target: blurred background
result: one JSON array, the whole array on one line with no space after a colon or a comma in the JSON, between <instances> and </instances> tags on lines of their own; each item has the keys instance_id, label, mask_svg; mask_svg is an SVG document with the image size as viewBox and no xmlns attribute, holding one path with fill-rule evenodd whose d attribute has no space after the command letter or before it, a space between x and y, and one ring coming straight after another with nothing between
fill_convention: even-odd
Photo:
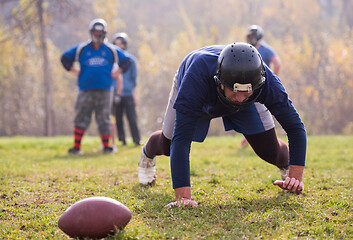
<instances>
[{"instance_id":1,"label":"blurred background","mask_svg":"<svg viewBox=\"0 0 353 240\"><path fill-rule=\"evenodd\" d=\"M271 0L170 0L166 1L154 0L131 0L127 1L115 0L0 0L0 136L26 135L37 136L72 135L75 97L77 93L76 76L65 71L60 62L60 56L64 51L89 38L88 26L91 20L98 17L106 20L108 24L108 37L110 41L114 33L124 31L129 35L129 52L136 56L138 63L138 87L139 103L137 108L140 128L143 137L161 128L173 76L183 58L191 51L207 45L245 41L248 26L254 24L260 25L264 30L264 39L276 52L282 60L282 67L279 76L306 126L307 132L312 135L329 134L353 134L353 0L299 0L293 1ZM223 126L216 121L212 126L209 135L224 134ZM92 122L89 133L97 134L96 125Z\"/></svg>"}]
</instances>

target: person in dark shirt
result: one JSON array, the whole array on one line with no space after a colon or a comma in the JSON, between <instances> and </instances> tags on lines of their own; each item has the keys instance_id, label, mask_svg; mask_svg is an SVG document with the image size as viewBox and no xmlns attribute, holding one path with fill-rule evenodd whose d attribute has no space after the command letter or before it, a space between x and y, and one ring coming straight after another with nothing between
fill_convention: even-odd
<instances>
[{"instance_id":1,"label":"person in dark shirt","mask_svg":"<svg viewBox=\"0 0 353 240\"><path fill-rule=\"evenodd\" d=\"M246 43L233 43L225 46L221 45L208 46L192 52L186 56L175 76L169 99L162 130L153 133L143 147L138 168L138 179L141 184L152 184L156 179L155 161L157 155L170 155L171 171L173 186L177 202L172 202L167 206L184 204L185 205L198 206L191 198L190 167L189 160L191 141L202 142L206 137L211 119L222 117L225 130L234 130L243 134L257 155L267 162L279 168L282 179L274 182L278 187L294 192L301 192L305 188L302 180L306 155L306 132L305 127L278 77L264 64L260 55L255 47ZM276 118L286 132L289 140L289 146L277 137L271 114Z\"/></svg>"},{"instance_id":2,"label":"person in dark shirt","mask_svg":"<svg viewBox=\"0 0 353 240\"><path fill-rule=\"evenodd\" d=\"M262 58L264 63L269 67L271 68L275 75L279 76L279 72L281 67L281 62L280 58L276 53L271 46L264 42L263 38L264 36L264 32L262 28L260 26L256 25L253 25L249 26L248 31L246 36L247 42L255 47L256 47Z\"/></svg>"}]
</instances>

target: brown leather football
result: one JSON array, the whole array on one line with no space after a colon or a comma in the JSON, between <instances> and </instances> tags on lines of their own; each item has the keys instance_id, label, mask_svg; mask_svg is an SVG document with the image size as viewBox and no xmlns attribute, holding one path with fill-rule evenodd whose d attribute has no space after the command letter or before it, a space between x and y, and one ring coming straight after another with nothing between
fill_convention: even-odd
<instances>
[{"instance_id":1,"label":"brown leather football","mask_svg":"<svg viewBox=\"0 0 353 240\"><path fill-rule=\"evenodd\" d=\"M73 238L82 238L86 237L91 238L102 238L106 237L110 234L114 234L117 229L122 230L129 222L132 216L131 211L124 205L118 201L107 197L88 197L90 198L83 199L75 203L65 211L58 221L59 228L68 235Z\"/></svg>"}]
</instances>

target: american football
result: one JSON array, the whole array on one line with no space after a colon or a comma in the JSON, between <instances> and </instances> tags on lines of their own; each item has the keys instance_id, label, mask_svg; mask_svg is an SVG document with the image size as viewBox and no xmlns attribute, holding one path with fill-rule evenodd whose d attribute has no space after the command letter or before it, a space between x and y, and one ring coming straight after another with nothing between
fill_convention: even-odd
<instances>
[{"instance_id":1,"label":"american football","mask_svg":"<svg viewBox=\"0 0 353 240\"><path fill-rule=\"evenodd\" d=\"M102 238L106 237L110 234L114 234L115 230L121 230L128 224L131 219L132 215L131 211L124 205L118 201L114 199L106 197L90 197L81 200L75 203L65 211L58 221L59 228L68 235L73 238L82 238L86 237L91 238Z\"/></svg>"}]
</instances>

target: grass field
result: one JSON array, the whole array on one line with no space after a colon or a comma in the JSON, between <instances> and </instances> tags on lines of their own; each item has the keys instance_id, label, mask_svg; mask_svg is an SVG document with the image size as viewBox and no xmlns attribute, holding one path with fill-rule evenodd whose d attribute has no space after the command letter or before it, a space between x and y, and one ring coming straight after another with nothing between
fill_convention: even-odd
<instances>
[{"instance_id":1,"label":"grass field","mask_svg":"<svg viewBox=\"0 0 353 240\"><path fill-rule=\"evenodd\" d=\"M191 174L193 198L199 203L198 209L180 208L165 209L165 205L174 200L168 158L162 157L157 158L158 183L153 187L141 187L137 182L137 167L141 148L131 146L119 147L119 152L113 156L92 151L100 145L99 137L85 137L83 141L84 156L70 156L65 153L72 143L72 137L40 138L18 137L0 139L0 239L69 239L57 226L57 222L62 213L71 205L80 199L92 196L105 196L113 198L125 204L133 212L133 218L125 230L117 234L109 239L353 239L353 136L320 136L308 138L307 166L304 173L305 193L298 195L283 192L271 183L280 177L278 170L258 158L249 147L243 149L239 147L241 136L210 137L202 144L196 143L192 144L191 163Z\"/></svg>"}]
</instances>

